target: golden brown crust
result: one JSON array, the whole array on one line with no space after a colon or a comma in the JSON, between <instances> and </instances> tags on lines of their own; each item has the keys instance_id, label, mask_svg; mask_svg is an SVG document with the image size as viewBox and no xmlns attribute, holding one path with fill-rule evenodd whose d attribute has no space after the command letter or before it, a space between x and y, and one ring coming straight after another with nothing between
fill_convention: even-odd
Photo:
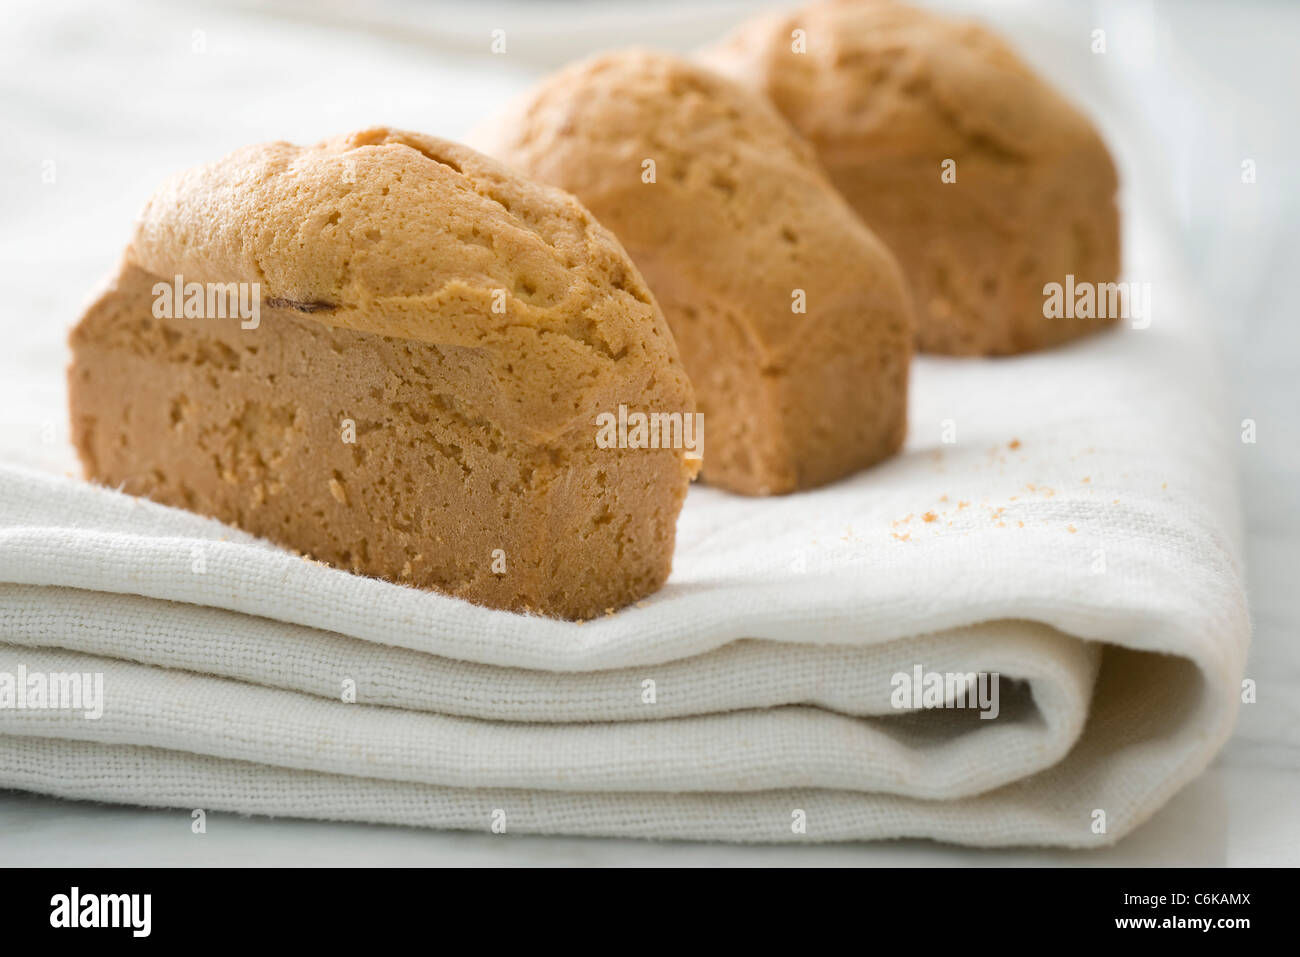
<instances>
[{"instance_id":1,"label":"golden brown crust","mask_svg":"<svg viewBox=\"0 0 1300 957\"><path fill-rule=\"evenodd\" d=\"M836 186L900 258L918 306L918 346L925 351L971 354L1013 353L1064 341L1105 326L1105 320L1047 320L1042 313L1044 284L1064 281L1068 272L1081 281L1113 282L1120 266L1115 171L1107 150L1090 122L1030 70L1003 41L978 24L952 20L888 0L831 0L794 11L754 19L700 57L703 62L761 92L812 142ZM943 161L955 160L956 182L942 181Z\"/></svg>"},{"instance_id":2,"label":"golden brown crust","mask_svg":"<svg viewBox=\"0 0 1300 957\"><path fill-rule=\"evenodd\" d=\"M596 417L619 407L691 412L694 395L661 312L623 248L572 196L528 181L463 146L400 131L369 130L304 149L280 143L249 148L171 180L147 205L117 278L93 303L71 336L75 362L69 372L74 438L89 477L228 521L343 568L456 594L490 606L588 618L642 597L662 585L670 567L676 517L695 466L680 449L598 448ZM242 328L238 320L157 317L154 288L178 275L187 283L260 283L262 312L257 328Z\"/></svg>"},{"instance_id":3,"label":"golden brown crust","mask_svg":"<svg viewBox=\"0 0 1300 957\"><path fill-rule=\"evenodd\" d=\"M559 71L470 140L534 177L571 191L620 238L645 275L668 317L705 416L707 440L702 474L710 482L748 495L785 492L829 482L895 453L904 435L911 310L895 260L830 186L808 146L769 104L732 82L672 55L633 50L599 56Z\"/></svg>"},{"instance_id":4,"label":"golden brown crust","mask_svg":"<svg viewBox=\"0 0 1300 957\"><path fill-rule=\"evenodd\" d=\"M671 336L641 278L617 242L571 195L524 179L465 146L419 134L376 127L306 148L275 142L240 149L217 162L181 173L164 184L142 211L127 257L158 277L184 276L187 281L260 282L264 302L289 304L325 324L442 345L499 351L508 366L526 350L538 358L513 370L492 407L496 415L515 419L507 424L553 435L571 428L591 405L593 389L630 348L634 353L624 365L677 365L679 398L688 395ZM519 404L513 393L553 395L558 391L569 401ZM500 290L506 291L502 312L492 309Z\"/></svg>"}]
</instances>

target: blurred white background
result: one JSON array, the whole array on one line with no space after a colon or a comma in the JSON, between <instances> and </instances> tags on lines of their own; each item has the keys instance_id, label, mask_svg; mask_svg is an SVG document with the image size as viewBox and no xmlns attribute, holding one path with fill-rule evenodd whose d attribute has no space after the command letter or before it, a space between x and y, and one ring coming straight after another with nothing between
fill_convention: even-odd
<instances>
[{"instance_id":1,"label":"blurred white background","mask_svg":"<svg viewBox=\"0 0 1300 957\"><path fill-rule=\"evenodd\" d=\"M1210 770L1122 846L1102 852L972 851L915 842L833 848L743 848L425 833L391 828L221 818L201 841L190 835L185 814L75 804L0 792L0 863L737 863L1038 863L1235 864L1300 862L1300 598L1291 578L1300 563L1300 329L1287 290L1300 273L1300 139L1294 97L1300 89L1300 4L1281 0L972 0L926 4L978 16L1005 34L1052 82L1081 101L1102 127L1121 164L1126 199L1153 206L1190 271L1217 332L1234 401L1226 429L1249 417L1258 423L1258 442L1239 449L1245 543L1256 636L1249 672L1270 697L1244 710L1236 737ZM276 139L306 142L367 125L391 124L455 138L543 72L597 49L637 44L685 51L711 40L765 4L717 0L550 0L461 3L409 0L101 4L85 0L11 0L4 8L0 48L0 284L0 430L5 460L64 471L75 467L63 419L63 337L91 288L115 264L138 208L166 175L251 142ZM490 53L492 30L506 32L506 53ZM1095 29L1106 31L1106 53L1090 50ZM1255 162L1256 183L1241 182L1244 160Z\"/></svg>"}]
</instances>

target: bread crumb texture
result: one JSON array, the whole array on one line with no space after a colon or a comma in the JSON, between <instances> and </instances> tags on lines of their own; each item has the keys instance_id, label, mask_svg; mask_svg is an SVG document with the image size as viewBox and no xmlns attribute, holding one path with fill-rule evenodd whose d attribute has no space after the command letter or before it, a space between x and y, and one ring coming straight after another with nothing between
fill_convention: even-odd
<instances>
[{"instance_id":1,"label":"bread crumb texture","mask_svg":"<svg viewBox=\"0 0 1300 957\"><path fill-rule=\"evenodd\" d=\"M632 50L601 55L559 71L471 136L472 143L534 177L573 192L624 244L662 305L695 386L705 425L703 476L710 483L744 494L783 493L826 483L884 459L898 450L905 432L907 378L912 336L910 304L896 260L830 185L809 144L760 95L684 59L663 53Z\"/></svg>"},{"instance_id":2,"label":"bread crumb texture","mask_svg":"<svg viewBox=\"0 0 1300 957\"><path fill-rule=\"evenodd\" d=\"M89 478L223 520L340 568L455 595L487 606L568 618L593 617L655 592L669 574L678 512L696 467L680 449L598 448L596 417L619 408L692 413L695 397L668 327L641 275L613 235L570 195L524 178L468 148L430 137L380 127L304 148L280 142L250 147L171 179L146 205L118 273L89 308L71 335L70 399L74 440ZM261 319L254 329L234 318L157 318L155 284L189 282L260 284Z\"/></svg>"},{"instance_id":3,"label":"bread crumb texture","mask_svg":"<svg viewBox=\"0 0 1300 957\"><path fill-rule=\"evenodd\" d=\"M1017 353L1066 341L1105 326L1115 318L1045 318L1044 286L1074 275L1076 282L1104 283L1114 281L1121 265L1116 172L1108 151L1091 122L1033 72L1006 43L979 24L951 19L890 0L827 0L795 11L757 17L700 56L701 61L764 94L811 142L836 186L903 263L917 307L917 345L924 351L968 355Z\"/></svg>"}]
</instances>

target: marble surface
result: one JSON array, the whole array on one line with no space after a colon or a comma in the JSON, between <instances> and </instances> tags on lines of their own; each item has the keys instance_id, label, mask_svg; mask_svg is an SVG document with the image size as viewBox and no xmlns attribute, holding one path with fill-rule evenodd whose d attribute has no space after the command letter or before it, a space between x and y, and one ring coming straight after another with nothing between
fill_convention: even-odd
<instances>
[{"instance_id":1,"label":"marble surface","mask_svg":"<svg viewBox=\"0 0 1300 957\"><path fill-rule=\"evenodd\" d=\"M1086 852L1027 849L981 851L918 841L782 848L444 833L399 828L209 815L207 834L191 834L189 812L104 806L0 791L0 865L734 865L1300 865L1300 591L1291 580L1300 557L1300 333L1286 289L1300 270L1300 191L1293 164L1300 146L1290 95L1300 87L1300 5L1278 3L1002 1L988 4L950 3L996 22L1060 86L1086 101L1105 126L1108 111L1124 111L1148 133L1132 162L1141 165L1143 188L1167 190L1169 221L1216 320L1234 402L1228 418L1257 420L1259 442L1239 447L1243 534L1255 635L1248 672L1259 684L1259 703L1244 706L1237 732L1210 769L1118 847ZM0 44L0 89L8 134L0 140L0 327L5 345L0 372L16 362L49 374L22 377L43 385L16 391L0 376L0 444L6 460L57 470L72 469L63 415L63 335L95 281L112 267L135 211L163 175L248 142L278 138L309 142L332 132L382 121L457 137L486 109L557 63L597 48L637 42L684 50L713 36L753 5L740 3L368 3L187 4L140 3L124 11L78 0L13 4ZM488 56L486 36L507 29L508 54ZM1099 58L1087 49L1091 30L1107 30L1108 52ZM1255 160L1258 182L1241 184L1240 163ZM1089 76L1101 73L1109 99L1092 96ZM285 49L311 52L311 60L282 56Z\"/></svg>"}]
</instances>

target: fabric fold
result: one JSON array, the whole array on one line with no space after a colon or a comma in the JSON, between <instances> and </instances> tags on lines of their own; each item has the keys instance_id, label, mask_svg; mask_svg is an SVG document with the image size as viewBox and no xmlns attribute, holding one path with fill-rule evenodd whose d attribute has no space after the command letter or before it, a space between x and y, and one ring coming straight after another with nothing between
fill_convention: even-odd
<instances>
[{"instance_id":1,"label":"fabric fold","mask_svg":"<svg viewBox=\"0 0 1300 957\"><path fill-rule=\"evenodd\" d=\"M584 624L513 615L331 569L206 519L56 476L0 465L0 785L86 799L215 810L488 830L502 811L509 831L745 841L833 840L920 836L971 844L1098 845L1130 832L1209 762L1233 728L1250 630L1238 555L1232 451L1237 431L1218 393L1215 359L1180 294L1186 286L1139 237L1133 261L1154 287L1152 320L1049 352L995 361L919 358L914 365L908 449L895 460L819 491L770 499L744 499L696 486L680 518L674 572L664 590L636 606ZM5 705L4 674L102 674L103 716L91 720L73 709ZM895 692L915 677L998 673L996 717L947 693L929 703Z\"/></svg>"}]
</instances>

